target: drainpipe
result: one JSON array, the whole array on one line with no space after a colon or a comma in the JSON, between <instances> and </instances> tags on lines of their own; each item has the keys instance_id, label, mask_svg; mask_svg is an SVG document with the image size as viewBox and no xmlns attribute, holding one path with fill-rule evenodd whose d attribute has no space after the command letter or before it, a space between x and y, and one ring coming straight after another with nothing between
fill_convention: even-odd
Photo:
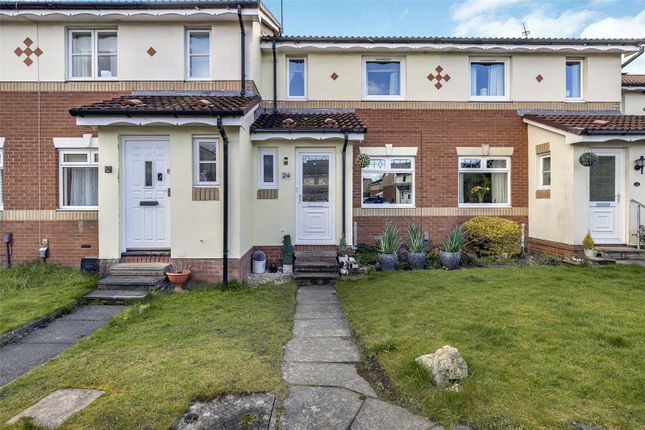
<instances>
[{"instance_id":1,"label":"drainpipe","mask_svg":"<svg viewBox=\"0 0 645 430\"><path fill-rule=\"evenodd\" d=\"M346 152L348 144L348 134L346 131L344 134L344 142L342 152L342 218L342 235L347 241L346 232Z\"/></svg>"},{"instance_id":2,"label":"drainpipe","mask_svg":"<svg viewBox=\"0 0 645 430\"><path fill-rule=\"evenodd\" d=\"M278 109L277 104L277 97L278 99L277 92L277 64L276 47L276 43L275 38L272 42L273 64L273 113L277 113Z\"/></svg>"},{"instance_id":3,"label":"drainpipe","mask_svg":"<svg viewBox=\"0 0 645 430\"><path fill-rule=\"evenodd\" d=\"M245 53L246 49L245 45L246 35L242 15L242 10L240 5L238 3L237 11L240 28L241 48L241 84L240 95L244 97L246 93L245 86Z\"/></svg>"},{"instance_id":4,"label":"drainpipe","mask_svg":"<svg viewBox=\"0 0 645 430\"><path fill-rule=\"evenodd\" d=\"M625 67L631 63L639 57L645 52L645 45L641 45L637 53L636 53L630 57L624 62L622 63L621 68L621 69Z\"/></svg>"},{"instance_id":5,"label":"drainpipe","mask_svg":"<svg viewBox=\"0 0 645 430\"><path fill-rule=\"evenodd\" d=\"M228 211L229 213L228 202L228 146L229 140L225 130L222 124L222 120L221 116L218 116L217 121L217 127L223 141L223 222L223 269L222 282L225 289L228 285Z\"/></svg>"}]
</instances>

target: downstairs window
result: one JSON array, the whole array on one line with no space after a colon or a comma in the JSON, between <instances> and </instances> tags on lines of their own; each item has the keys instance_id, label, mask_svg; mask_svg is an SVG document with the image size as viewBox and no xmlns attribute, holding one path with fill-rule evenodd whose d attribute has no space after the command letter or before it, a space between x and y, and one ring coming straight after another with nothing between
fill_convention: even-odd
<instances>
[{"instance_id":1,"label":"downstairs window","mask_svg":"<svg viewBox=\"0 0 645 430\"><path fill-rule=\"evenodd\" d=\"M95 150L62 150L59 152L60 180L60 207L66 209L98 209L98 152Z\"/></svg>"},{"instance_id":2,"label":"downstairs window","mask_svg":"<svg viewBox=\"0 0 645 430\"><path fill-rule=\"evenodd\" d=\"M459 206L510 206L510 158L504 157L459 157Z\"/></svg>"},{"instance_id":3,"label":"downstairs window","mask_svg":"<svg viewBox=\"0 0 645 430\"><path fill-rule=\"evenodd\" d=\"M362 207L414 207L414 157L371 157L369 165L362 170Z\"/></svg>"}]
</instances>

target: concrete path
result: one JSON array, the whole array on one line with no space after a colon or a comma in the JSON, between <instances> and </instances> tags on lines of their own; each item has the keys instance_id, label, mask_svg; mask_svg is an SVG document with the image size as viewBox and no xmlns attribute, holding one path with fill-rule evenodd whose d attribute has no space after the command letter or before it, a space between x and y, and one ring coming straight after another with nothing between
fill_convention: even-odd
<instances>
[{"instance_id":1,"label":"concrete path","mask_svg":"<svg viewBox=\"0 0 645 430\"><path fill-rule=\"evenodd\" d=\"M38 328L14 342L0 347L0 386L5 385L34 368L47 362L74 344L82 337L90 334L107 323L115 314L126 308L126 306L114 306L86 305L78 308L71 313L56 319L43 328Z\"/></svg>"},{"instance_id":2,"label":"concrete path","mask_svg":"<svg viewBox=\"0 0 645 430\"><path fill-rule=\"evenodd\" d=\"M289 389L280 426L281 430L331 430L335 429L368 430L439 430L443 427L424 418L415 415L405 409L380 400L367 381L358 374L354 363L360 361L360 354L352 340L348 324L343 314L333 286L303 286L298 289L296 310L294 318L293 337L285 348L285 360L282 366L283 379L287 382Z\"/></svg>"}]
</instances>

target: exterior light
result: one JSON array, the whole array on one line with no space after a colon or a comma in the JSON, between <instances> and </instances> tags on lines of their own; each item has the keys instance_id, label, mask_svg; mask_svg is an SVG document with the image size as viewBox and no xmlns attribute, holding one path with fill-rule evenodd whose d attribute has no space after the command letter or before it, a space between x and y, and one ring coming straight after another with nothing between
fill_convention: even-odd
<instances>
[{"instance_id":1,"label":"exterior light","mask_svg":"<svg viewBox=\"0 0 645 430\"><path fill-rule=\"evenodd\" d=\"M640 158L635 161L635 170L640 170L641 174L643 174L645 167L645 157L641 155Z\"/></svg>"}]
</instances>

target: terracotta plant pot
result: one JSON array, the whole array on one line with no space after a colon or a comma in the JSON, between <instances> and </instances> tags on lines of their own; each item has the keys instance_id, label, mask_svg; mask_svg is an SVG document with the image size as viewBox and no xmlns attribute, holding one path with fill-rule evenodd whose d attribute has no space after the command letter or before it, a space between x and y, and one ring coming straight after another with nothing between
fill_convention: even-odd
<instances>
[{"instance_id":1,"label":"terracotta plant pot","mask_svg":"<svg viewBox=\"0 0 645 430\"><path fill-rule=\"evenodd\" d=\"M190 270L185 270L178 273L167 273L168 278L171 284L174 288L174 292L181 293L185 292L183 286L186 282L190 276L191 272Z\"/></svg>"}]
</instances>

